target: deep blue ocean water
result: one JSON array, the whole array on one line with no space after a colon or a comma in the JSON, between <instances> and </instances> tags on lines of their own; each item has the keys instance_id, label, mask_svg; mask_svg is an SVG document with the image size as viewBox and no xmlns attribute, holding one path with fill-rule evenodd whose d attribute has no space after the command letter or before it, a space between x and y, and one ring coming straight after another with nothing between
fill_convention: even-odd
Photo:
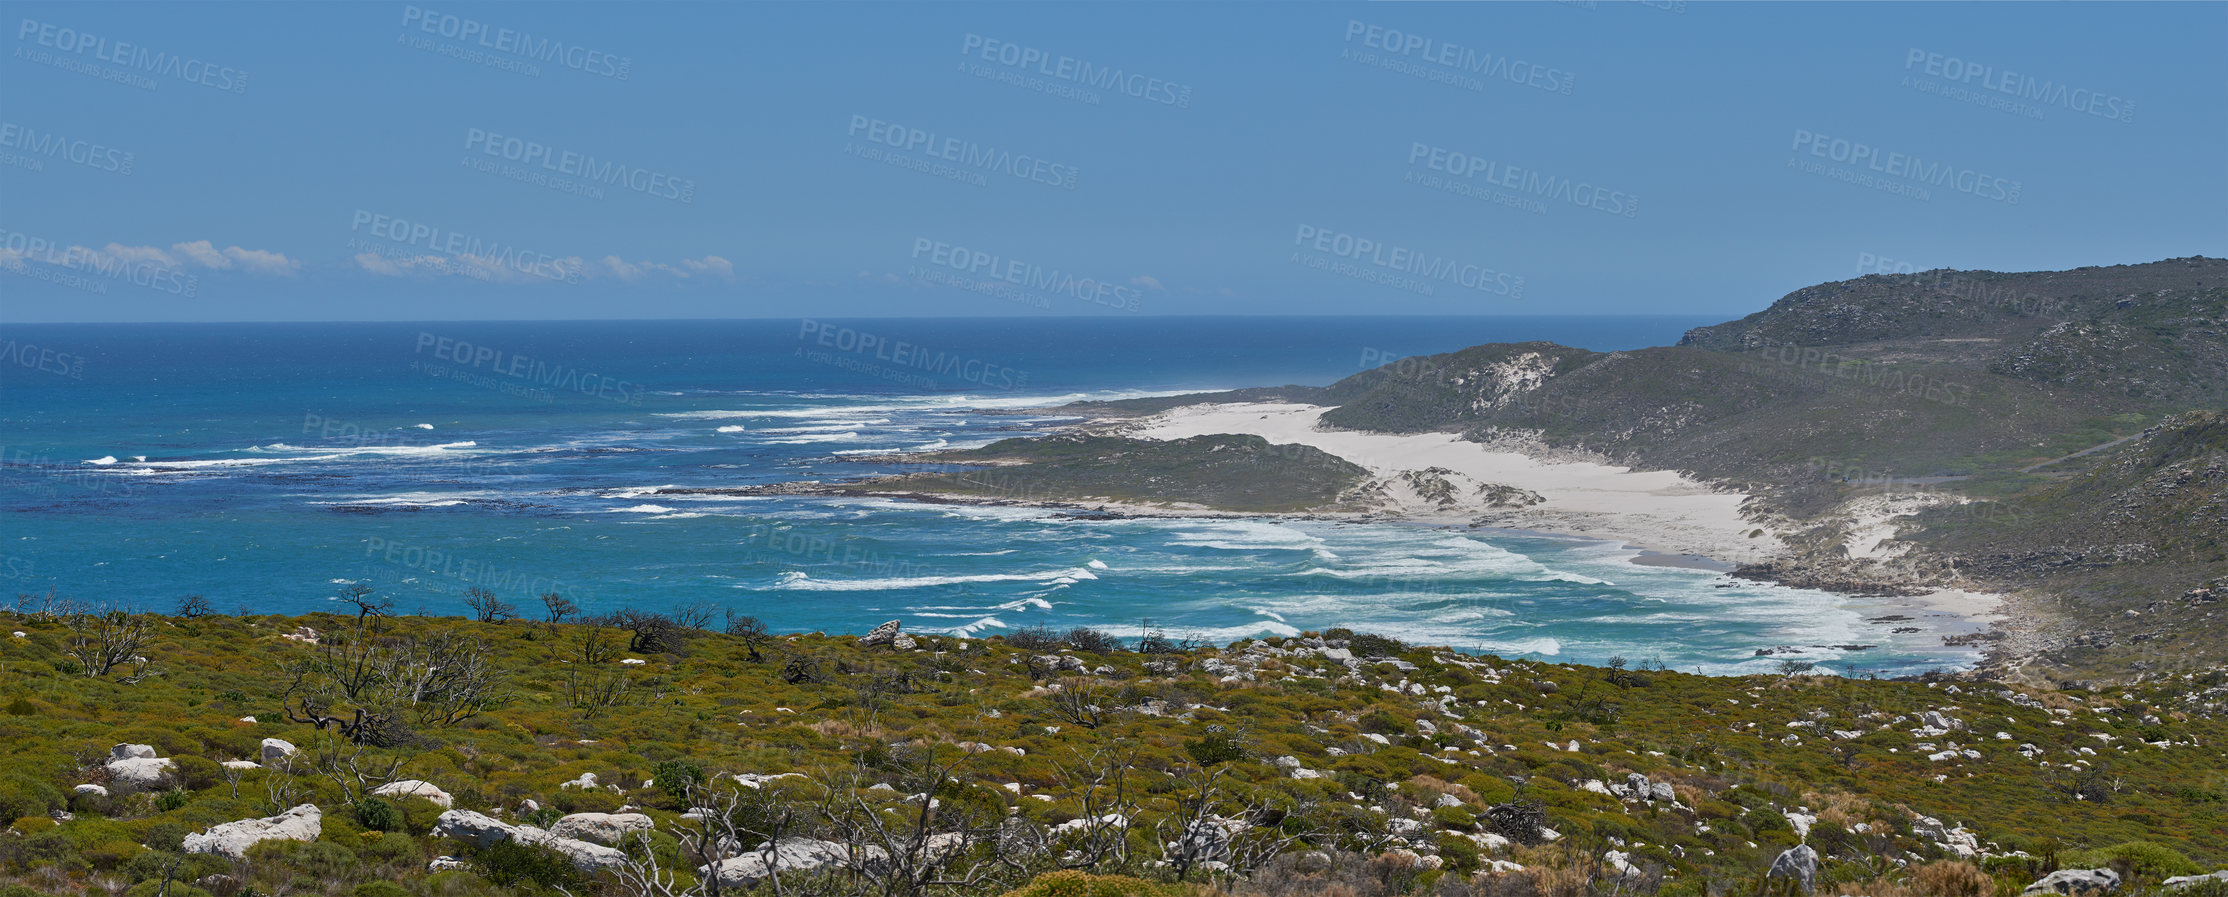
<instances>
[{"instance_id":1,"label":"deep blue ocean water","mask_svg":"<svg viewBox=\"0 0 2228 897\"><path fill-rule=\"evenodd\" d=\"M809 497L648 496L652 488L821 480L894 470L864 461L875 454L984 443L1073 421L1043 409L1066 401L1292 383L1321 385L1392 359L1488 342L1545 339L1604 351L1670 343L1701 318L1427 318L1423 317L126 325L16 325L0 328L0 588L169 609L181 595L202 594L220 611L291 612L326 609L344 584L369 583L410 612L462 613L464 590L483 586L530 612L553 590L591 609L707 602L762 618L778 631L862 632L892 617L915 629L988 635L1013 626L1090 624L1133 636L1147 617L1170 633L1218 640L1340 626L1503 654L1595 663L1613 655L1718 673L1770 669L1757 647L1877 643L1864 653L1805 648L1800 656L1846 672L1906 673L1970 660L1937 644L1938 632L1890 636L1863 600L1730 580L1706 571L1632 565L1626 546L1513 533L1295 520L1061 520L1042 510Z\"/></svg>"}]
</instances>

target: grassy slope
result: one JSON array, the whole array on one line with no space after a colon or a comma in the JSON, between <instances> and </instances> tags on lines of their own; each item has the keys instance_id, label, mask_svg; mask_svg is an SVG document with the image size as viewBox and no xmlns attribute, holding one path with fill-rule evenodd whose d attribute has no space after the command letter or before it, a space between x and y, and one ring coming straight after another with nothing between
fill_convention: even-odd
<instances>
[{"instance_id":1,"label":"grassy slope","mask_svg":"<svg viewBox=\"0 0 2228 897\"><path fill-rule=\"evenodd\" d=\"M1807 840L1827 855L1825 884L1872 879L1883 856L1918 862L1942 850L1910 835L1910 811L1961 823L2005 849L2077 849L2148 839L2183 852L2208 868L2228 863L2222 674L2185 677L2108 695L2042 692L2015 705L2001 688L1812 678L1708 678L1655 670L1612 677L1603 669L1400 650L1414 672L1370 664L1356 676L1322 657L1220 652L1250 679L1202 669L1215 650L1187 655L1081 654L1086 665L1112 667L1101 679L1061 674L1064 688L1096 688L1106 708L1154 705L1158 715L1123 709L1094 729L1057 716L1017 649L995 640L927 639L920 651L859 647L851 637L781 636L755 664L737 638L703 633L679 652L586 671L578 653L586 628L406 617L386 622L386 638L453 630L484 640L513 700L461 726L425 729L416 748L368 751L366 768L400 758L396 777L427 779L456 796L459 807L498 814L530 799L568 811L637 806L664 825L682 807L662 789L641 785L662 761L686 760L713 772L806 773L783 783L807 802L828 787L889 804L911 787L896 762L909 746L970 741L1023 750L970 754L956 785L937 792L949 809L1055 825L1081 812L1068 768L1123 768L1132 778L1140 827L1165 819L1191 794L1192 746L1218 731L1235 737L1243 756L1221 763L1225 790L1289 808L1277 826L1310 834L1301 846L1352 847L1382 837L1392 816L1422 817L1407 845L1468 868L1463 832L1492 830L1476 818L1488 805L1522 799L1543 804L1562 842L1496 854L1532 866L1589 870L1615 837L1674 895L1752 886L1774 852L1796 841L1781 811L1805 806L1823 818ZM348 627L341 617L164 619L150 654L162 674L133 685L71 674L57 622L17 617L7 623L27 635L0 643L0 801L23 818L0 842L0 874L49 893L76 893L97 877L129 883L161 876L184 833L269 811L267 771L248 772L236 793L211 762L254 756L259 739L280 736L304 747L306 769L331 748L311 727L284 723L273 665L313 650L278 636L306 624L329 635ZM307 773L295 781L328 812L319 843L258 848L246 865L205 857L181 861L181 881L224 872L268 893L351 894L363 882L394 881L415 894L507 893L481 879L490 867L425 875L431 856L473 852L426 835L433 808L405 801L399 831L367 834L328 782ZM187 787L165 799L72 800L77 817L58 826L44 819L118 742L145 742L184 764ZM1635 772L1676 784L1680 807L1622 801L1578 786ZM568 673L620 675L632 684L623 703L591 713L568 702ZM2108 766L2119 787L2096 800L2073 800L2050 784L2054 764ZM1094 870L1165 878L1152 837L1137 837L1137 861ZM1972 731L1927 739L1909 732L1933 708L1969 723ZM1388 687L1404 679L1455 698L1452 718ZM829 681L793 685L778 674L791 657L815 658ZM1931 761L1921 743L1958 741L1981 758ZM1288 754L1326 777L1294 780L1266 761ZM587 771L619 792L558 787ZM993 893L1050 867L1040 864L972 892ZM2014 888L2036 871L2013 863L2002 882ZM1454 794L1458 807L1430 810L1437 794ZM2037 760L2011 750L2024 742L2045 750ZM1176 660L1174 671L1147 671L1152 660ZM894 782L896 794L863 789L872 782ZM889 688L904 673L918 690Z\"/></svg>"}]
</instances>

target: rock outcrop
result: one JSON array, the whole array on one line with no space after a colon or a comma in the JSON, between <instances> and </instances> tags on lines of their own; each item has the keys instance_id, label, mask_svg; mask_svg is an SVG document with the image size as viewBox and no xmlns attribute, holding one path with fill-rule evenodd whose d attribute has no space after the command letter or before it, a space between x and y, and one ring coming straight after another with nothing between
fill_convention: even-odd
<instances>
[{"instance_id":1,"label":"rock outcrop","mask_svg":"<svg viewBox=\"0 0 2228 897\"><path fill-rule=\"evenodd\" d=\"M893 643L899 635L901 622L897 620L892 620L879 625L867 634L859 639L858 644L863 647Z\"/></svg>"},{"instance_id":2,"label":"rock outcrop","mask_svg":"<svg viewBox=\"0 0 2228 897\"><path fill-rule=\"evenodd\" d=\"M454 838L483 846L509 841L544 847L564 855L578 869L591 872L616 867L625 861L624 854L613 848L580 840L561 837L534 826L508 824L476 812L450 809L439 816L433 831L434 836Z\"/></svg>"},{"instance_id":3,"label":"rock outcrop","mask_svg":"<svg viewBox=\"0 0 2228 897\"><path fill-rule=\"evenodd\" d=\"M1813 882L1819 868L1819 857L1814 849L1805 844L1784 851L1775 858L1767 873L1767 878L1794 878L1799 882L1802 892L1807 893L1812 890Z\"/></svg>"},{"instance_id":4,"label":"rock outcrop","mask_svg":"<svg viewBox=\"0 0 2228 897\"><path fill-rule=\"evenodd\" d=\"M549 832L556 837L587 841L616 847L627 837L637 832L649 831L654 827L650 816L638 813L607 813L585 812L564 816L551 825Z\"/></svg>"},{"instance_id":5,"label":"rock outcrop","mask_svg":"<svg viewBox=\"0 0 2228 897\"><path fill-rule=\"evenodd\" d=\"M423 798L445 809L453 807L453 799L451 795L429 782L414 780L400 780L379 786L369 791L373 795L383 797L402 797L406 796Z\"/></svg>"},{"instance_id":6,"label":"rock outcrop","mask_svg":"<svg viewBox=\"0 0 2228 897\"><path fill-rule=\"evenodd\" d=\"M2092 897L2117 890L2122 880L2116 871L2108 869L2061 869L2029 885L2022 891L2022 895L2065 895L2069 897Z\"/></svg>"},{"instance_id":7,"label":"rock outcrop","mask_svg":"<svg viewBox=\"0 0 2228 897\"><path fill-rule=\"evenodd\" d=\"M243 820L217 825L202 833L185 835L181 847L185 853L214 854L239 859L255 844L271 840L315 841L321 833L322 810L311 804L302 804L277 816Z\"/></svg>"},{"instance_id":8,"label":"rock outcrop","mask_svg":"<svg viewBox=\"0 0 2228 897\"><path fill-rule=\"evenodd\" d=\"M286 765L298 752L298 748L289 742L276 738L266 738L261 741L260 748L261 764L266 767L274 767Z\"/></svg>"},{"instance_id":9,"label":"rock outcrop","mask_svg":"<svg viewBox=\"0 0 2228 897\"><path fill-rule=\"evenodd\" d=\"M165 789L174 783L175 762L166 758L158 758L153 747L141 744L119 744L112 747L111 758L104 766L109 776L109 791L120 795Z\"/></svg>"}]
</instances>

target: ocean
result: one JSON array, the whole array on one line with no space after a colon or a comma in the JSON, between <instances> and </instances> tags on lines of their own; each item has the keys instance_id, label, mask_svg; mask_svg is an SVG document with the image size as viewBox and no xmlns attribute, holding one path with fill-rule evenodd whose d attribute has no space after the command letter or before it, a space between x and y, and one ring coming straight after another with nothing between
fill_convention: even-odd
<instances>
[{"instance_id":1,"label":"ocean","mask_svg":"<svg viewBox=\"0 0 2228 897\"><path fill-rule=\"evenodd\" d=\"M759 617L777 631L863 632L891 618L912 629L983 637L1023 626L1094 626L1131 638L1148 628L1220 642L1339 626L1467 650L1594 664L1613 656L1710 673L1763 672L1792 657L1841 673L1895 675L1970 664L1972 652L1939 646L1939 631L1891 634L1867 600L1735 580L1704 570L1635 565L1624 545L1513 532L1291 519L1071 520L1047 510L818 497L649 494L657 488L738 486L895 472L875 460L891 453L976 445L1074 422L1052 407L1072 401L1284 384L1322 385L1396 358L1491 342L1542 339L1604 351L1666 344L1707 318L1635 317L944 319L255 324L13 325L0 329L0 589L168 611L184 595L202 595L221 613L333 611L340 588L367 583L407 613L463 614L466 589L486 588L532 617L550 591L592 610L705 605ZM1757 648L1794 645L1797 653L1758 657Z\"/></svg>"}]
</instances>

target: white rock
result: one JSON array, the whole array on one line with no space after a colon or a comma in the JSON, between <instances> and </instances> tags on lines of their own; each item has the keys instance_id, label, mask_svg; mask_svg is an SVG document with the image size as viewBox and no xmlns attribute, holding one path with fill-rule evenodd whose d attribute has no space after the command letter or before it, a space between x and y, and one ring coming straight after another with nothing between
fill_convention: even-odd
<instances>
[{"instance_id":1,"label":"white rock","mask_svg":"<svg viewBox=\"0 0 2228 897\"><path fill-rule=\"evenodd\" d=\"M73 790L74 794L102 797L107 797L110 793L106 787L98 784L79 784Z\"/></svg>"},{"instance_id":2,"label":"white rock","mask_svg":"<svg viewBox=\"0 0 2228 897\"><path fill-rule=\"evenodd\" d=\"M139 744L117 744L112 747L111 754L111 760L138 759L154 759L158 757L156 749L149 745Z\"/></svg>"},{"instance_id":3,"label":"white rock","mask_svg":"<svg viewBox=\"0 0 2228 897\"><path fill-rule=\"evenodd\" d=\"M594 789L598 787L598 777L593 772L584 772L577 779L559 784L561 789Z\"/></svg>"},{"instance_id":4,"label":"white rock","mask_svg":"<svg viewBox=\"0 0 2228 897\"><path fill-rule=\"evenodd\" d=\"M619 850L590 842L560 837L534 826L506 824L485 815L466 810L450 810L441 814L433 831L434 836L455 838L484 846L508 840L545 847L564 855L577 868L587 872L617 867L625 862L625 855Z\"/></svg>"},{"instance_id":5,"label":"white rock","mask_svg":"<svg viewBox=\"0 0 2228 897\"><path fill-rule=\"evenodd\" d=\"M2167 878L2161 883L2165 888L2176 889L2213 880L2228 882L2228 868L2205 875L2181 876Z\"/></svg>"},{"instance_id":6,"label":"white rock","mask_svg":"<svg viewBox=\"0 0 2228 897\"><path fill-rule=\"evenodd\" d=\"M639 813L577 813L562 817L549 828L550 833L558 837L582 840L618 847L623 839L636 832L647 831L653 828L653 821L646 815Z\"/></svg>"},{"instance_id":7,"label":"white rock","mask_svg":"<svg viewBox=\"0 0 2228 897\"><path fill-rule=\"evenodd\" d=\"M445 855L437 857L428 863L427 870L430 873L453 870L467 869L467 863L455 857Z\"/></svg>"},{"instance_id":8,"label":"white rock","mask_svg":"<svg viewBox=\"0 0 2228 897\"><path fill-rule=\"evenodd\" d=\"M266 738L261 741L260 754L262 764L268 766L285 763L298 753L298 748L289 742L276 738Z\"/></svg>"},{"instance_id":9,"label":"white rock","mask_svg":"<svg viewBox=\"0 0 2228 897\"><path fill-rule=\"evenodd\" d=\"M2109 869L2061 869L2027 886L2023 891L2023 895L2053 894L2074 897L2099 894L2117 890L2121 882L2120 877L2116 871Z\"/></svg>"},{"instance_id":10,"label":"white rock","mask_svg":"<svg viewBox=\"0 0 2228 897\"><path fill-rule=\"evenodd\" d=\"M321 831L321 811L315 805L305 804L297 806L278 816L244 820L218 825L203 833L186 835L182 843L183 852L191 853L215 854L238 859L244 857L249 848L258 843L270 840L316 841Z\"/></svg>"},{"instance_id":11,"label":"white rock","mask_svg":"<svg viewBox=\"0 0 2228 897\"><path fill-rule=\"evenodd\" d=\"M453 807L453 799L451 795L429 782L414 779L391 782L372 789L371 794L383 797L413 796L425 799L445 809Z\"/></svg>"},{"instance_id":12,"label":"white rock","mask_svg":"<svg viewBox=\"0 0 2228 897\"><path fill-rule=\"evenodd\" d=\"M229 761L225 761L221 764L224 768L240 770L256 770L264 768L261 764L254 761L240 760L233 760Z\"/></svg>"},{"instance_id":13,"label":"white rock","mask_svg":"<svg viewBox=\"0 0 2228 897\"><path fill-rule=\"evenodd\" d=\"M175 762L166 758L131 757L111 760L104 766L110 777L109 783L112 793L125 794L164 789L174 783Z\"/></svg>"}]
</instances>

